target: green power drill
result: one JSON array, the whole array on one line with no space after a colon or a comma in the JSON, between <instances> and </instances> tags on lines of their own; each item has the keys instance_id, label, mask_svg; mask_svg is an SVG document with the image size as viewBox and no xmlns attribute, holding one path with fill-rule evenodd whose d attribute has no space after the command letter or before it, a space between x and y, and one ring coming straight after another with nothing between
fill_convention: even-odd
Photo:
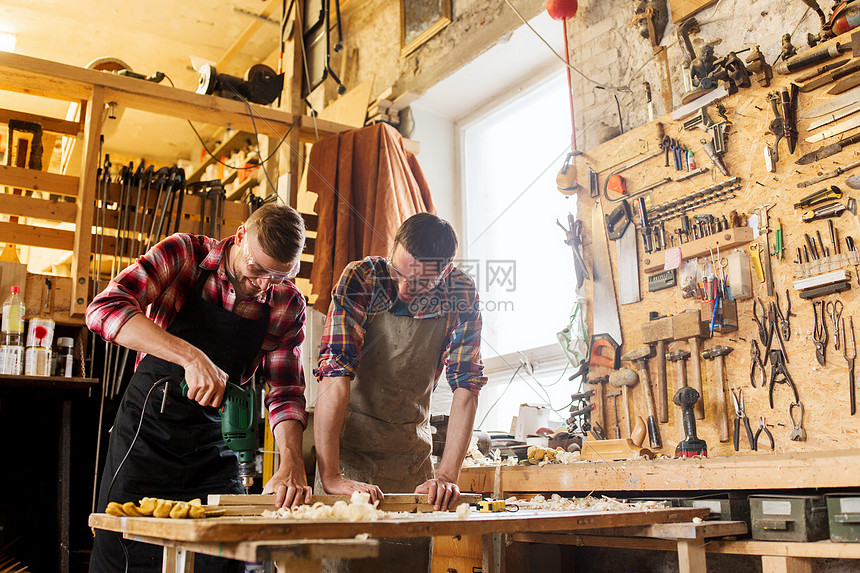
<instances>
[{"instance_id":1,"label":"green power drill","mask_svg":"<svg viewBox=\"0 0 860 573\"><path fill-rule=\"evenodd\" d=\"M256 416L256 405L255 392L253 388L244 389L233 383L227 382L220 409L222 436L227 446L237 454L239 462L239 476L246 493L253 484L254 476L256 472L255 461L258 444L258 426ZM188 386L184 378L179 385L182 396L187 396Z\"/></svg>"}]
</instances>

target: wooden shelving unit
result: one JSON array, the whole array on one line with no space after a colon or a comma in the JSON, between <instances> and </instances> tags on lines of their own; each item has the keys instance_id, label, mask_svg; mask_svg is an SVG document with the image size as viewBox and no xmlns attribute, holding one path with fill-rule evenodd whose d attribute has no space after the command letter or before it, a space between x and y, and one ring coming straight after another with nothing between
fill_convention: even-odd
<instances>
[{"instance_id":1,"label":"wooden shelving unit","mask_svg":"<svg viewBox=\"0 0 860 573\"><path fill-rule=\"evenodd\" d=\"M856 468L860 466L860 449L848 449L781 454L761 452L717 458L639 460L612 462L581 462L567 465L525 466L504 466L497 468L467 468L462 471L459 484L462 491L491 492L503 496L518 493L576 492L587 493L591 491L645 493L651 491L719 491L857 487L858 481Z\"/></svg>"},{"instance_id":2,"label":"wooden shelving unit","mask_svg":"<svg viewBox=\"0 0 860 573\"><path fill-rule=\"evenodd\" d=\"M87 390L97 387L99 383L98 379L93 378L45 376L34 376L0 375L0 387L5 388L20 388L34 390Z\"/></svg>"},{"instance_id":3,"label":"wooden shelving unit","mask_svg":"<svg viewBox=\"0 0 860 573\"><path fill-rule=\"evenodd\" d=\"M48 191L52 194L70 197L73 201L57 201L12 195L0 197L0 209L17 214L26 209L31 217L75 223L75 231L12 223L0 223L0 242L72 250L72 289L69 312L70 317L82 317L89 300L93 227L95 222L98 169L101 159L99 151L102 111L107 102L117 102L128 108L204 123L231 127L237 131L233 139L254 131L254 120L262 144L276 143L296 124L291 136L291 145L314 142L318 136L323 137L351 128L331 122L293 114L251 104L254 116L253 121L247 105L241 102L189 92L168 86L7 52L0 52L0 89L85 104L86 113L80 124L55 120L44 129L72 135L83 133L80 177L72 177L21 168L7 167L0 168L0 185L23 189ZM291 189L297 189L302 165L290 163ZM269 169L278 169L273 163Z\"/></svg>"},{"instance_id":4,"label":"wooden shelving unit","mask_svg":"<svg viewBox=\"0 0 860 573\"><path fill-rule=\"evenodd\" d=\"M200 181L204 172L208 167L216 162L215 158L219 158L223 155L228 154L234 150L242 139L253 137L251 134L240 131L235 131L227 137L212 151L212 155L207 155L204 159L187 178L188 182ZM232 169L232 173L222 179L222 183L227 184L229 177L236 177L237 171Z\"/></svg>"}]
</instances>

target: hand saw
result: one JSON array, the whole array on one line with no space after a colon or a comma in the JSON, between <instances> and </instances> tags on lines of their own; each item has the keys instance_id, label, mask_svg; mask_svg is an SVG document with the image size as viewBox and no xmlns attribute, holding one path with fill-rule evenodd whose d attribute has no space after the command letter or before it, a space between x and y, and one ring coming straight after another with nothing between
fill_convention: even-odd
<instances>
[{"instance_id":1,"label":"hand saw","mask_svg":"<svg viewBox=\"0 0 860 573\"><path fill-rule=\"evenodd\" d=\"M623 342L617 303L615 296L615 288L609 254L609 248L604 216L600 200L595 202L592 217L592 241L593 313L592 343L590 351L590 364L616 369L620 368L620 347Z\"/></svg>"}]
</instances>

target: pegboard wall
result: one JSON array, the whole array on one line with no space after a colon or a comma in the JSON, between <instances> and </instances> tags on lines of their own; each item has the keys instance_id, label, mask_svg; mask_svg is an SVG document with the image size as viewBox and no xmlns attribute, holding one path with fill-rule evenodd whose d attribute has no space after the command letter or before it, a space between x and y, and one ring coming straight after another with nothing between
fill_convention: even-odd
<instances>
[{"instance_id":1,"label":"pegboard wall","mask_svg":"<svg viewBox=\"0 0 860 573\"><path fill-rule=\"evenodd\" d=\"M721 100L729 124L724 159L730 178L717 171L703 149L704 130L684 131L682 122L665 116L600 145L577 158L579 181L586 189L577 196L585 231L584 256L590 269L592 253L591 217L595 199L589 198L587 168L598 171L602 211L608 215L618 204L603 196L604 178L614 170L652 153L657 155L621 173L630 193L662 178L683 176L686 172L676 171L671 152L668 165L660 150L661 132L691 149L698 167L711 167L709 171L681 182L668 182L643 195L649 208L738 177L731 199L687 211L687 215L711 214L719 218L736 210L741 216L752 215L759 206L770 204L770 247L775 250L775 232L779 222L783 229L784 257L771 256L774 287L783 313L787 312L786 289L791 306L790 337L784 343L788 370L795 383L804 412L805 441L792 441L789 408L794 399L789 385L775 384L772 409L769 404L768 384L773 366L768 362L765 368L765 385L751 383L751 340L757 340L764 361L764 350L753 315L753 301L759 299L767 308L774 300L751 268L753 298L737 301L737 330L723 333L716 331L701 344L705 350L720 344L734 349L726 358L725 394L729 441L719 441L717 365L714 360L701 360L705 418L697 421L698 436L707 442L710 456L766 455L771 451L765 437L760 438L758 452L751 452L742 424L739 453L734 451L732 440L734 413L730 389L743 390L745 409L754 433L758 428L760 417L764 417L774 437L776 453L857 448L860 435L860 414L850 415L848 364L841 349L834 349L834 325L827 316L826 366L817 362L813 334L813 301L801 299L793 284L797 277L797 249L805 245L804 232L813 237L820 232L824 245L833 253L827 220L800 222L804 209L795 209L792 205L810 193L835 184L843 193L841 204L860 193L844 184L847 178L860 172L860 168L800 189L797 184L860 160L860 144L845 147L841 152L806 165L795 164L800 156L860 132L858 128L811 144L804 139L838 124L842 119L810 132L811 118L803 118L804 111L835 97L826 93L834 84L798 94L798 140L796 150L790 155L785 139L779 142L775 172L766 171L764 148L776 138L767 131L774 116L767 95L791 84L792 76L775 75L770 87L753 86ZM684 298L678 286L650 293L644 261L652 257L644 252L642 234L637 233L641 301L618 306L623 337L622 354L643 345L642 325L649 321L649 313L676 315L688 309L702 309L702 320L709 319L700 298ZM658 424L664 447L654 450L671 456L684 436L679 427L680 408L671 403L678 385L674 364L668 363L668 423ZM854 317L854 337L860 345L860 287L853 264L841 266L850 276L851 290L814 299L826 302L841 301L846 331L849 317ZM847 253L846 236L860 242L860 224L848 211L833 220L841 253ZM615 420L611 399L598 399L596 417L611 438ZM646 402L641 382L629 392L635 415L647 420ZM615 242L608 243L618 301L619 276ZM650 370L655 402L659 401L657 393L657 360L650 360ZM622 437L628 437L622 398L617 398ZM669 342L667 351L692 348L686 341ZM667 235L682 225L677 218L665 222ZM606 368L591 366L590 379L611 372ZM751 243L764 244L763 237L736 246L748 253ZM706 111L714 122L722 121L713 104ZM687 361L688 385L693 385L692 361ZM719 257L726 257L733 249L722 246ZM591 301L592 281L586 281L586 293ZM715 247L721 239L719 234L712 236ZM632 363L624 362L621 366L636 369ZM621 197L609 191L609 199Z\"/></svg>"}]
</instances>

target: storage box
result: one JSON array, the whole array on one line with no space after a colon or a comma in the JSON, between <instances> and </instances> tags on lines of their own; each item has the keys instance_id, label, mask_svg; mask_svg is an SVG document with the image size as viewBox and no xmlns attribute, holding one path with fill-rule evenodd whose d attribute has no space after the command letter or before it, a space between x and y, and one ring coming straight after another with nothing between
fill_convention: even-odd
<instances>
[{"instance_id":1,"label":"storage box","mask_svg":"<svg viewBox=\"0 0 860 573\"><path fill-rule=\"evenodd\" d=\"M792 496L761 495L749 497L752 525L752 537L757 540L806 542L822 540L828 537L827 507L823 496Z\"/></svg>"},{"instance_id":2,"label":"storage box","mask_svg":"<svg viewBox=\"0 0 860 573\"><path fill-rule=\"evenodd\" d=\"M725 521L742 521L750 525L750 505L745 496L730 494L728 496L724 495L699 498L686 498L682 500L682 507L708 508L710 513L706 520Z\"/></svg>"},{"instance_id":3,"label":"storage box","mask_svg":"<svg viewBox=\"0 0 860 573\"><path fill-rule=\"evenodd\" d=\"M860 494L833 494L825 496L828 510L830 539L835 542L860 542Z\"/></svg>"}]
</instances>

